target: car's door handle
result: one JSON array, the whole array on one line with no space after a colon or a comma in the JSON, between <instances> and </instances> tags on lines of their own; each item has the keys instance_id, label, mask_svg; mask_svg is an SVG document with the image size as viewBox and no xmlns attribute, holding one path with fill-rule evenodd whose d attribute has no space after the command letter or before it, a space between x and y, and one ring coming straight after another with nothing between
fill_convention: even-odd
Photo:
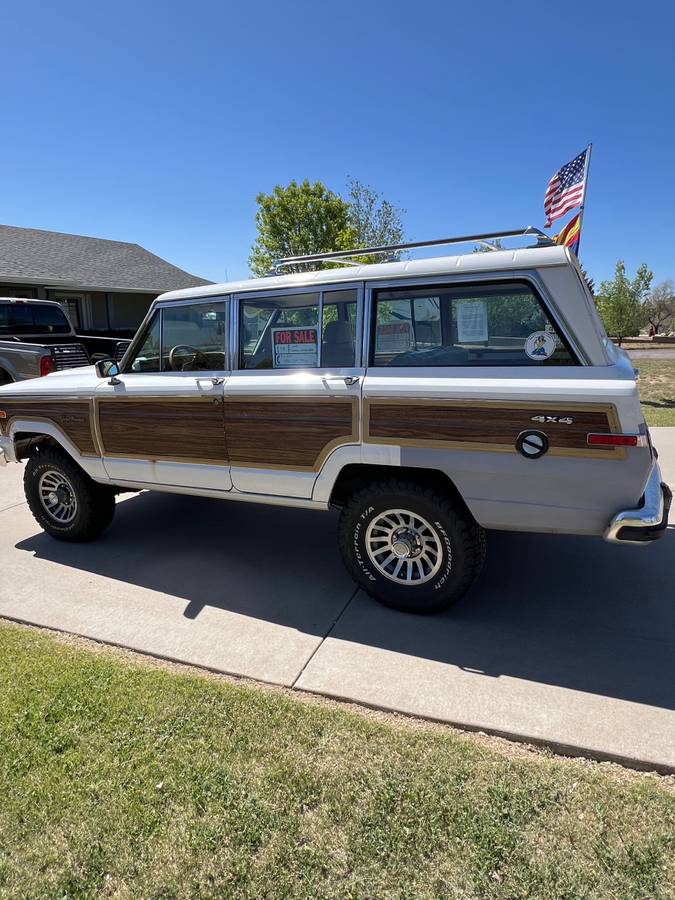
<instances>
[{"instance_id":1,"label":"car's door handle","mask_svg":"<svg viewBox=\"0 0 675 900\"><path fill-rule=\"evenodd\" d=\"M359 376L329 376L324 376L324 381L328 382L335 381L343 381L345 385L350 386L359 383Z\"/></svg>"},{"instance_id":2,"label":"car's door handle","mask_svg":"<svg viewBox=\"0 0 675 900\"><path fill-rule=\"evenodd\" d=\"M221 377L203 377L195 377L196 382L207 381L211 382L214 385L219 385L225 383L225 378Z\"/></svg>"}]
</instances>

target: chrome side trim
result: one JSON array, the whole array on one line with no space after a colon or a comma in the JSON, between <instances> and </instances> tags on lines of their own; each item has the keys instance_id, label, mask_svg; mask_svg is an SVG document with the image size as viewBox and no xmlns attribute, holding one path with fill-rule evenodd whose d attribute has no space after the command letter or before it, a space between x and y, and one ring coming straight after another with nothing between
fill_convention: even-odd
<instances>
[{"instance_id":1,"label":"chrome side trim","mask_svg":"<svg viewBox=\"0 0 675 900\"><path fill-rule=\"evenodd\" d=\"M138 481L117 478L104 480L96 477L94 480L121 488L127 488L131 490L148 490L152 492L160 492L252 503L326 511L330 508L327 500L313 500L309 498L293 497L282 495L258 494L249 494L233 490L223 491L207 488L198 488L180 485Z\"/></svg>"},{"instance_id":2,"label":"chrome side trim","mask_svg":"<svg viewBox=\"0 0 675 900\"><path fill-rule=\"evenodd\" d=\"M640 541L621 540L618 536L620 531L623 527L643 528L651 528L660 524L664 514L664 495L661 485L661 475L658 463L654 464L644 492L644 503L642 507L637 509L621 511L613 517L604 535L604 539L609 542L620 543L645 543Z\"/></svg>"}]
</instances>

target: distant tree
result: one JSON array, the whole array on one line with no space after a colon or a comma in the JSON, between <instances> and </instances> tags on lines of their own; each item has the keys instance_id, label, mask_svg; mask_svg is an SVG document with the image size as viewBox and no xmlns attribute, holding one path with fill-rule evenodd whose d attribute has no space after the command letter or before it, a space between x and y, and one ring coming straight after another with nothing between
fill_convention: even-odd
<instances>
[{"instance_id":1,"label":"distant tree","mask_svg":"<svg viewBox=\"0 0 675 900\"><path fill-rule=\"evenodd\" d=\"M626 274L624 261L619 260L616 265L614 278L610 281L603 281L595 298L596 304L608 334L618 339L619 347L625 337L637 334L645 321L643 302L650 288L653 274L644 263L638 268L635 278L631 281Z\"/></svg>"},{"instance_id":2,"label":"distant tree","mask_svg":"<svg viewBox=\"0 0 675 900\"><path fill-rule=\"evenodd\" d=\"M644 301L645 320L652 325L657 334L672 330L675 326L675 286L672 280L668 279L656 285L649 293Z\"/></svg>"},{"instance_id":3,"label":"distant tree","mask_svg":"<svg viewBox=\"0 0 675 900\"><path fill-rule=\"evenodd\" d=\"M349 178L348 183L349 223L355 238L354 247L382 246L398 244L404 242L404 228L402 220L405 210L395 206L378 192L354 178ZM368 257L368 262L375 262L386 258L386 254Z\"/></svg>"},{"instance_id":4,"label":"distant tree","mask_svg":"<svg viewBox=\"0 0 675 900\"><path fill-rule=\"evenodd\" d=\"M293 180L286 186L277 185L270 194L259 193L256 198L258 206L256 214L257 236L249 258L249 265L254 275L265 275L268 271L276 258L351 248L356 240L356 235L350 221L350 207L347 201L330 190L319 181L312 184L307 180L299 183ZM283 269L286 273L315 267L305 266L294 266Z\"/></svg>"},{"instance_id":5,"label":"distant tree","mask_svg":"<svg viewBox=\"0 0 675 900\"><path fill-rule=\"evenodd\" d=\"M589 276L584 266L580 264L581 273L590 292L591 296L595 296L595 284L594 279Z\"/></svg>"}]
</instances>

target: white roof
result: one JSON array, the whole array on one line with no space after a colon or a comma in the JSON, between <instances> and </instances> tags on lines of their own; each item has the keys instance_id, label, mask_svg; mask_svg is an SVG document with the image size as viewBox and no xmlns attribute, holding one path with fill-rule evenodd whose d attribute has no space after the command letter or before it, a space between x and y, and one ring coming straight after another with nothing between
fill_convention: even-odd
<instances>
[{"instance_id":1,"label":"white roof","mask_svg":"<svg viewBox=\"0 0 675 900\"><path fill-rule=\"evenodd\" d=\"M494 251L355 266L346 266L303 273L257 278L209 285L169 292L161 295L157 300L174 300L228 294L304 287L364 280L388 280L393 278L434 276L449 274L480 273L518 269L522 270L570 264L569 251L563 246L546 246L540 247Z\"/></svg>"}]
</instances>

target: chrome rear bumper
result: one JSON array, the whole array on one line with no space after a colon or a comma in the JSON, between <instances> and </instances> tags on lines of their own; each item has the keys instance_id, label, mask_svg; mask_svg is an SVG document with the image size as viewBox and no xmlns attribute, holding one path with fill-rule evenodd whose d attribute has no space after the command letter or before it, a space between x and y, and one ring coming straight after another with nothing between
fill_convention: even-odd
<instances>
[{"instance_id":1,"label":"chrome rear bumper","mask_svg":"<svg viewBox=\"0 0 675 900\"><path fill-rule=\"evenodd\" d=\"M655 462L644 493L642 505L637 509L622 511L613 517L604 535L605 540L611 542L641 544L658 539L664 534L668 524L668 516L673 494L669 487L661 481L661 475L658 463Z\"/></svg>"}]
</instances>

